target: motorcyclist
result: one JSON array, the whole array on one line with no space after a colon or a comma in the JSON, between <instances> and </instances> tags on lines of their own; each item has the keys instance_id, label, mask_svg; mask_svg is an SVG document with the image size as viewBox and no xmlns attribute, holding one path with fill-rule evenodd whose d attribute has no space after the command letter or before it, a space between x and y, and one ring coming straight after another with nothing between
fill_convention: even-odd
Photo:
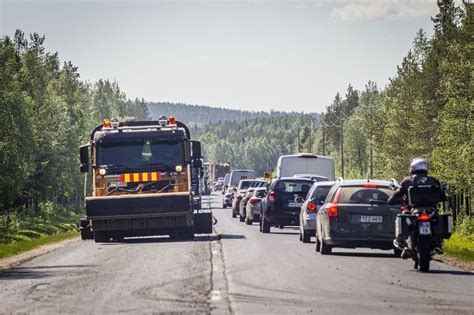
<instances>
[{"instance_id":1,"label":"motorcyclist","mask_svg":"<svg viewBox=\"0 0 474 315\"><path fill-rule=\"evenodd\" d=\"M393 195L388 199L388 203L392 205L395 204L404 204L408 203L408 191L409 187L421 185L429 185L439 187L439 201L445 201L447 198L442 186L438 180L432 176L428 176L429 169L427 160L423 158L416 158L411 161L410 170L411 175L403 179L394 195ZM413 257L414 239L411 235L407 241L407 246L402 245L405 240L397 239L400 248L404 248L402 255L403 258ZM442 253L442 244L440 240L434 249L438 252ZM418 205L419 206L432 207L436 209L437 204L435 203L428 204Z\"/></svg>"}]
</instances>

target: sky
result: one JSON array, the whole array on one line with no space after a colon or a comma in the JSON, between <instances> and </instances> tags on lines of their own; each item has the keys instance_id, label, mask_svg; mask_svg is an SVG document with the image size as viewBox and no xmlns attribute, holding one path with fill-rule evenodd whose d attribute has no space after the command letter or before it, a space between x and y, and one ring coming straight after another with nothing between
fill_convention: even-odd
<instances>
[{"instance_id":1,"label":"sky","mask_svg":"<svg viewBox=\"0 0 474 315\"><path fill-rule=\"evenodd\" d=\"M137 97L156 102L167 101L246 110L322 112L331 103L338 91L344 95L349 83L360 91L370 79L383 88L396 73L396 68L411 47L416 33L421 27L431 36L433 25L430 18L436 14L437 9L435 0L362 0L346 1L342 0L300 1L295 0L215 1L202 0L176 1L122 1L104 0L100 1L46 0L27 1L21 0L0 0L0 35L12 36L17 28L28 34L35 32L46 36L45 46L50 53L57 51L61 60L71 61L78 66L82 80L94 82L102 78L116 81L129 98Z\"/></svg>"}]
</instances>

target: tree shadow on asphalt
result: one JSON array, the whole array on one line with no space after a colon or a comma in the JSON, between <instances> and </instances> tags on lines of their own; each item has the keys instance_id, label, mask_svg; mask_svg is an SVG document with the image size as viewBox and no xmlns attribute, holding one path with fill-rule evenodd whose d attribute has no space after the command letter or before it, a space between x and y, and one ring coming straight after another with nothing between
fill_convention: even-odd
<instances>
[{"instance_id":1,"label":"tree shadow on asphalt","mask_svg":"<svg viewBox=\"0 0 474 315\"><path fill-rule=\"evenodd\" d=\"M90 273L90 268L96 265L58 265L56 266L47 266L25 267L15 267L10 269L4 270L0 272L0 280L6 280L29 279L40 279L49 277L66 276L77 276ZM77 270L72 270L67 268L76 268Z\"/></svg>"}]
</instances>

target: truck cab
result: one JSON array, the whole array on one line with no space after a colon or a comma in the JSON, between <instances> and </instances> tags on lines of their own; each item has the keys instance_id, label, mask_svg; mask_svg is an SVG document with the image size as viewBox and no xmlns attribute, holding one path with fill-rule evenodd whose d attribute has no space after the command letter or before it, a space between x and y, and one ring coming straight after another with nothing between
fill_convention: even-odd
<instances>
[{"instance_id":1,"label":"truck cab","mask_svg":"<svg viewBox=\"0 0 474 315\"><path fill-rule=\"evenodd\" d=\"M138 121L120 122L116 119L106 120L92 131L90 142L80 148L81 164L81 171L85 173L92 169L92 195L85 198L86 217L81 223L83 238L93 238L98 242L105 242L111 239L119 240L131 236L166 235L187 239L193 238L195 233L210 233L212 229L211 217L209 213L204 216L196 200L200 200L199 176L203 175L200 142L190 140L189 128L172 117L162 117L157 121ZM206 227L201 226L205 220Z\"/></svg>"}]
</instances>

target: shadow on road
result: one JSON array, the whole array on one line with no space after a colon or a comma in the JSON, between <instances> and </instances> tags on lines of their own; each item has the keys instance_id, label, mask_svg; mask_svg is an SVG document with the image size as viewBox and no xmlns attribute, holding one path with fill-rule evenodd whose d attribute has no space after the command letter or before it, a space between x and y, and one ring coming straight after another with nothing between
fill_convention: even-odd
<instances>
[{"instance_id":1,"label":"shadow on road","mask_svg":"<svg viewBox=\"0 0 474 315\"><path fill-rule=\"evenodd\" d=\"M68 276L75 275L75 276L87 273L91 273L90 272L91 267L95 267L95 265L59 265L55 266L47 266L25 267L16 267L11 269L5 270L0 272L0 280L6 280L29 279L40 279L50 277L54 277L68 275ZM77 270L68 269L73 268Z\"/></svg>"},{"instance_id":2,"label":"shadow on road","mask_svg":"<svg viewBox=\"0 0 474 315\"><path fill-rule=\"evenodd\" d=\"M332 254L330 255L337 256L356 257L379 258L396 258L393 253L381 253L355 252L332 252Z\"/></svg>"},{"instance_id":3,"label":"shadow on road","mask_svg":"<svg viewBox=\"0 0 474 315\"><path fill-rule=\"evenodd\" d=\"M98 243L98 244L107 246L111 246L125 244L131 244L154 243L164 243L187 242L200 242L217 241L220 239L246 239L245 235L237 234L221 234L217 235L213 234L214 235L201 234L203 235L195 235L194 240L183 240L178 238L164 237L160 236L154 237L128 238L121 241L113 241L105 243Z\"/></svg>"},{"instance_id":4,"label":"shadow on road","mask_svg":"<svg viewBox=\"0 0 474 315\"><path fill-rule=\"evenodd\" d=\"M458 270L433 270L433 269L429 271L429 273L434 274L447 274L452 275L469 276L474 276L474 274L473 272Z\"/></svg>"},{"instance_id":5,"label":"shadow on road","mask_svg":"<svg viewBox=\"0 0 474 315\"><path fill-rule=\"evenodd\" d=\"M271 234L280 235L297 235L300 233L298 232L281 232L277 230L278 231L271 231L270 235Z\"/></svg>"}]
</instances>

